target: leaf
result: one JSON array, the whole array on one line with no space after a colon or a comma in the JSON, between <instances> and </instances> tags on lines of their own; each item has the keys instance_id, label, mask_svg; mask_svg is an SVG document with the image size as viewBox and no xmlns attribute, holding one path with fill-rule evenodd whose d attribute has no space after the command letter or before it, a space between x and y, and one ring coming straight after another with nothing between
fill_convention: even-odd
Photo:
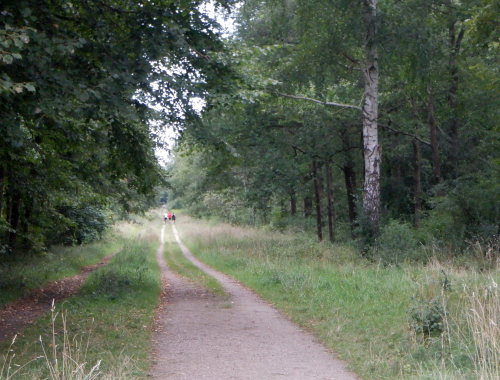
<instances>
[{"instance_id":1,"label":"leaf","mask_svg":"<svg viewBox=\"0 0 500 380\"><path fill-rule=\"evenodd\" d=\"M3 62L5 62L7 64L11 64L13 62L13 58L12 55L8 54L7 54L2 57Z\"/></svg>"},{"instance_id":2,"label":"leaf","mask_svg":"<svg viewBox=\"0 0 500 380\"><path fill-rule=\"evenodd\" d=\"M14 41L14 45L19 48L23 48L24 45L23 41L19 38L15 38Z\"/></svg>"},{"instance_id":3,"label":"leaf","mask_svg":"<svg viewBox=\"0 0 500 380\"><path fill-rule=\"evenodd\" d=\"M82 102L87 102L89 100L90 96L88 92L87 91L83 92L79 97L79 100Z\"/></svg>"},{"instance_id":4,"label":"leaf","mask_svg":"<svg viewBox=\"0 0 500 380\"><path fill-rule=\"evenodd\" d=\"M25 18L30 16L31 14L31 9L29 8L24 8L21 12L22 16L25 17Z\"/></svg>"},{"instance_id":5,"label":"leaf","mask_svg":"<svg viewBox=\"0 0 500 380\"><path fill-rule=\"evenodd\" d=\"M32 93L36 92L36 89L34 85L30 83L26 83L28 84L25 84L25 88L30 92L34 92Z\"/></svg>"}]
</instances>

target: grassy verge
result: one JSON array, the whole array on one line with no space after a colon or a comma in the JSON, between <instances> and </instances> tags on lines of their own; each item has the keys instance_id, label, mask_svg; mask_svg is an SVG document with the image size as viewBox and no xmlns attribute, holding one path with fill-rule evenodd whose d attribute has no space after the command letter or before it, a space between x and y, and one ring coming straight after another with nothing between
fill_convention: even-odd
<instances>
[{"instance_id":1,"label":"grassy verge","mask_svg":"<svg viewBox=\"0 0 500 380\"><path fill-rule=\"evenodd\" d=\"M123 241L110 233L105 240L97 243L82 246L68 247L55 247L50 249L48 253L42 256L32 256L20 258L10 262L0 264L0 307L4 306L8 303L20 297L29 290L37 288L50 281L58 280L65 277L73 276L79 273L82 267L95 264L99 262L106 256L117 251L123 246Z\"/></svg>"},{"instance_id":2,"label":"grassy verge","mask_svg":"<svg viewBox=\"0 0 500 380\"><path fill-rule=\"evenodd\" d=\"M172 228L168 223L165 229L165 244L164 248L165 256L168 265L173 271L215 294L224 298L228 296L227 294L217 280L206 274L194 265L184 256L181 249L175 240Z\"/></svg>"},{"instance_id":3,"label":"grassy verge","mask_svg":"<svg viewBox=\"0 0 500 380\"><path fill-rule=\"evenodd\" d=\"M272 302L299 324L312 331L329 347L335 350L348 364L349 368L365 379L497 379L499 374L492 365L500 353L497 347L500 335L492 332L493 326L488 320L499 321L494 311L499 304L500 296L492 290L500 278L498 269L483 273L433 261L429 265L388 267L362 259L348 246L320 244L308 236L273 233L221 225L212 225L183 218L177 225L183 240L196 255L209 264L237 278ZM482 298L478 301L478 292Z\"/></svg>"},{"instance_id":4,"label":"grassy verge","mask_svg":"<svg viewBox=\"0 0 500 380\"><path fill-rule=\"evenodd\" d=\"M160 224L146 221L142 224L123 224L118 226L117 234L126 241L124 247L108 265L92 273L78 296L72 297L62 304L57 305L53 313L45 316L27 328L10 348L10 342L0 343L0 354L5 352L5 356L0 356L0 379L49 379L53 380L84 379L93 379L100 372L100 379L141 379L147 377L147 372L151 364L151 344L153 319L161 288L160 272L155 259L155 252L158 246ZM21 372L9 378L16 368L21 368Z\"/></svg>"}]
</instances>

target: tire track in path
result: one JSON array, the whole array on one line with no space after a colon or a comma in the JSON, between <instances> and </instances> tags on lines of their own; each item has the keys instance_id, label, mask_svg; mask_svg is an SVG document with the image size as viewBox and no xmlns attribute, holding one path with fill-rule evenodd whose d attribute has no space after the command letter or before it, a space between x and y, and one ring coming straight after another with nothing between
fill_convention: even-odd
<instances>
[{"instance_id":1,"label":"tire track in path","mask_svg":"<svg viewBox=\"0 0 500 380\"><path fill-rule=\"evenodd\" d=\"M276 379L307 380L323 379L336 380L357 380L355 376L347 371L344 364L328 351L310 334L303 331L274 308L235 280L213 269L195 258L180 240L175 225L171 225L176 239L185 256L196 266L219 281L230 296L229 301L215 297L203 289L176 275L168 268L163 255L165 225L162 230L161 245L157 252L157 259L161 267L167 304L160 313L159 318L160 331L156 334L155 362L151 375L158 380L171 379L183 379L194 380L201 379L218 380L233 379L272 380Z\"/></svg>"}]
</instances>

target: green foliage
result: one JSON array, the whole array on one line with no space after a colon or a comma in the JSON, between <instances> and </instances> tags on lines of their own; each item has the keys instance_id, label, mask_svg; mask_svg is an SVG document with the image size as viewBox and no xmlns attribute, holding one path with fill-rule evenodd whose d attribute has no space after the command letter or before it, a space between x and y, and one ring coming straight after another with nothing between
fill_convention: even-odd
<instances>
[{"instance_id":1,"label":"green foliage","mask_svg":"<svg viewBox=\"0 0 500 380\"><path fill-rule=\"evenodd\" d=\"M48 242L51 244L77 244L90 243L101 239L105 232L110 227L110 219L106 210L88 205L72 206L61 206L57 211L68 221L68 225L64 230L61 225L57 226L59 234L55 230L53 237L48 236Z\"/></svg>"},{"instance_id":2,"label":"green foliage","mask_svg":"<svg viewBox=\"0 0 500 380\"><path fill-rule=\"evenodd\" d=\"M154 149L162 143L162 129L174 126L178 129L188 119L195 117L190 105L190 98L207 92L210 88L217 87L228 72L224 67L207 59L211 51L220 51L223 47L218 36L211 27L212 21L200 11L201 2L175 2L164 0L142 4L125 1L109 1L105 4L83 1L44 0L35 2L7 0L2 2L0 12L0 125L0 250L13 254L30 251L38 252L53 242L78 243L98 239L107 224L102 210L122 208L122 212L142 212L150 207L155 187L164 183L164 173L155 156ZM218 1L216 6L225 6L225 1Z\"/></svg>"},{"instance_id":3,"label":"green foliage","mask_svg":"<svg viewBox=\"0 0 500 380\"><path fill-rule=\"evenodd\" d=\"M428 259L427 254L418 238L419 234L410 224L396 220L392 220L382 226L380 234L375 240L374 244L368 249L368 256L374 260L379 260L386 264L396 264L406 262L421 262L425 263Z\"/></svg>"},{"instance_id":4,"label":"green foliage","mask_svg":"<svg viewBox=\"0 0 500 380\"><path fill-rule=\"evenodd\" d=\"M457 2L388 1L378 2L377 25L380 70L378 134L383 156L381 162L381 229L372 228L372 221L362 213L362 179L366 178L360 158L364 152L361 139L362 119L357 109L326 106L325 102L353 105L363 104L364 79L358 70L363 57L365 19L362 4L339 0L329 2L297 0L264 2L251 0L243 3L236 13L237 31L227 44L227 50L213 55L219 64L231 66L232 76L222 91L210 93L200 119L188 121L170 168L172 191L170 202L197 216L211 216L233 223L265 224L267 229L283 229L287 226L306 231L314 229L315 213L312 165L315 161L321 172L327 163L334 167L332 183L335 195L334 206L337 226L350 226L352 231L340 231L343 238L355 238L362 254L386 264L399 264L405 261L426 262L433 253L458 256L472 254L468 247L478 242L487 245L499 232L499 125L500 95L498 91L498 35L495 22L500 4L498 0L469 0ZM319 191L322 195L319 227L326 231L326 186L324 173L319 173ZM290 199L296 201L295 219L291 218ZM436 133L434 142L428 137L433 127Z\"/></svg>"},{"instance_id":5,"label":"green foliage","mask_svg":"<svg viewBox=\"0 0 500 380\"><path fill-rule=\"evenodd\" d=\"M288 220L286 213L283 209L283 207L278 206L274 206L271 210L270 214L271 218L270 223L271 227L279 231L283 230L289 225Z\"/></svg>"},{"instance_id":6,"label":"green foliage","mask_svg":"<svg viewBox=\"0 0 500 380\"><path fill-rule=\"evenodd\" d=\"M420 296L412 296L409 312L409 320L410 326L416 334L420 334L426 337L432 337L439 336L444 333L445 329L444 323L445 309L441 298L436 298L431 300L425 299Z\"/></svg>"}]
</instances>

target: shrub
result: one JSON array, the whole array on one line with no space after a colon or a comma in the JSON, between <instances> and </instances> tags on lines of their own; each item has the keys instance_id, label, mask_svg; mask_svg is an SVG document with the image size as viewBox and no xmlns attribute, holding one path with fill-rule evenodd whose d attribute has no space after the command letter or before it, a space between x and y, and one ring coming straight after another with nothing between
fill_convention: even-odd
<instances>
[{"instance_id":1,"label":"shrub","mask_svg":"<svg viewBox=\"0 0 500 380\"><path fill-rule=\"evenodd\" d=\"M414 261L427 262L427 257L426 253L417 237L416 233L412 226L406 223L395 220L391 220L389 223L382 227L380 235L376 238L373 246L368 249L368 256L375 260L380 260L386 264L395 264L407 261Z\"/></svg>"},{"instance_id":2,"label":"shrub","mask_svg":"<svg viewBox=\"0 0 500 380\"><path fill-rule=\"evenodd\" d=\"M99 207L88 205L65 205L59 207L58 211L65 223L65 230L59 226L59 233L50 233L47 237L48 244L64 244L68 245L94 242L101 239L104 233L109 226L108 218L103 209Z\"/></svg>"},{"instance_id":3,"label":"shrub","mask_svg":"<svg viewBox=\"0 0 500 380\"><path fill-rule=\"evenodd\" d=\"M431 300L427 300L420 296L412 297L412 304L409 310L410 315L409 320L410 325L414 332L418 334L422 334L424 337L439 336L444 332L444 324L443 322L445 314L445 310L440 296Z\"/></svg>"}]
</instances>

